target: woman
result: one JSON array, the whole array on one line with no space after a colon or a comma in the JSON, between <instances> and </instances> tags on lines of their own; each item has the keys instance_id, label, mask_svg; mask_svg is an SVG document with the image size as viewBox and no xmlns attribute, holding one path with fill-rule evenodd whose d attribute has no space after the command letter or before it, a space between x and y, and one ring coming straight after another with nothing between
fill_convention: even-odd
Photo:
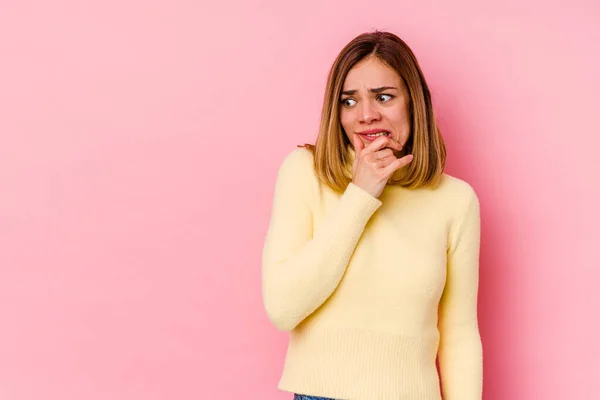
<instances>
[{"instance_id":1,"label":"woman","mask_svg":"<svg viewBox=\"0 0 600 400\"><path fill-rule=\"evenodd\" d=\"M384 399L467 400L482 399L482 350L477 318L477 301L480 235L480 213L477 195L469 184L444 173L446 150L434 117L429 89L414 54L402 40L391 33L375 32L359 35L344 48L334 62L328 78L320 129L315 145L305 145L290 152L281 165L276 182L271 219L263 250L263 298L268 317L279 329L290 332L290 341L279 388L294 393L296 399L324 398L331 399L376 400Z\"/></svg>"}]
</instances>

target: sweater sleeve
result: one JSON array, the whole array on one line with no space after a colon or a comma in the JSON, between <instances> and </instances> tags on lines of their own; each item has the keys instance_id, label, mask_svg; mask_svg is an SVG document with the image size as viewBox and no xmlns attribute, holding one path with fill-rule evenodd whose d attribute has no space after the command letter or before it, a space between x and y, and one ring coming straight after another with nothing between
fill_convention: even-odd
<instances>
[{"instance_id":1,"label":"sweater sleeve","mask_svg":"<svg viewBox=\"0 0 600 400\"><path fill-rule=\"evenodd\" d=\"M446 284L440 304L440 318L439 322L440 338L440 346L438 355L444 400L481 400L483 379L482 346L478 327L477 306L479 271L480 237L480 208L478 197L470 186L462 217L455 221L451 229L447 257L447 277Z\"/></svg>"},{"instance_id":2,"label":"sweater sleeve","mask_svg":"<svg viewBox=\"0 0 600 400\"><path fill-rule=\"evenodd\" d=\"M290 331L325 302L337 287L345 272L347 265L367 222L381 205L381 201L352 183L348 185L335 207L332 207L313 235L313 211L317 197L317 179L313 172L312 159L305 149L297 149L288 155L280 167L275 186L271 217L263 249L262 272L262 289L264 305L269 318L279 330Z\"/></svg>"}]
</instances>

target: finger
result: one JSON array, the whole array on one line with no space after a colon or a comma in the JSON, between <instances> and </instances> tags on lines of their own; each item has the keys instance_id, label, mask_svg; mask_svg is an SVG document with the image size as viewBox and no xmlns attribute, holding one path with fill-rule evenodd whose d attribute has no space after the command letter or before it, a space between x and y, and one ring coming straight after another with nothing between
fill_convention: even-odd
<instances>
[{"instance_id":1,"label":"finger","mask_svg":"<svg viewBox=\"0 0 600 400\"><path fill-rule=\"evenodd\" d=\"M389 156L376 161L376 165L380 168L384 168L386 167L397 160L398 160L398 158L392 154L392 155Z\"/></svg>"},{"instance_id":2,"label":"finger","mask_svg":"<svg viewBox=\"0 0 600 400\"><path fill-rule=\"evenodd\" d=\"M365 148L363 153L366 154L378 151L385 147L388 147L400 151L403 147L395 140L385 136L381 136L372 142L367 146Z\"/></svg>"},{"instance_id":3,"label":"finger","mask_svg":"<svg viewBox=\"0 0 600 400\"><path fill-rule=\"evenodd\" d=\"M410 154L396 160L392 162L383 169L383 171L386 175L390 175L392 174L397 170L407 165L413 160L414 156Z\"/></svg>"},{"instance_id":4,"label":"finger","mask_svg":"<svg viewBox=\"0 0 600 400\"><path fill-rule=\"evenodd\" d=\"M402 150L403 146L396 140L392 138L389 138L390 144L389 142L388 147L398 151Z\"/></svg>"},{"instance_id":5,"label":"finger","mask_svg":"<svg viewBox=\"0 0 600 400\"><path fill-rule=\"evenodd\" d=\"M386 136L381 136L376 139L368 144L364 149L364 154L368 154L373 153L382 149L385 147L389 140Z\"/></svg>"},{"instance_id":6,"label":"finger","mask_svg":"<svg viewBox=\"0 0 600 400\"><path fill-rule=\"evenodd\" d=\"M394 155L393 150L389 148L385 148L383 149L378 151L374 153L373 153L375 158L378 159L383 159L392 156L393 156L395 160L396 157Z\"/></svg>"},{"instance_id":7,"label":"finger","mask_svg":"<svg viewBox=\"0 0 600 400\"><path fill-rule=\"evenodd\" d=\"M358 157L362 152L364 148L364 144L360 138L357 134L353 134L352 139L355 152L355 157L358 158Z\"/></svg>"},{"instance_id":8,"label":"finger","mask_svg":"<svg viewBox=\"0 0 600 400\"><path fill-rule=\"evenodd\" d=\"M363 157L368 162L372 163L377 166L380 165L377 161L384 159L388 157L392 157L390 161L397 159L392 150L388 148L383 149L372 153L364 154Z\"/></svg>"},{"instance_id":9,"label":"finger","mask_svg":"<svg viewBox=\"0 0 600 400\"><path fill-rule=\"evenodd\" d=\"M399 159L395 156L393 155L391 156L377 160L372 163L374 167L385 175L386 174L385 169L387 167Z\"/></svg>"}]
</instances>

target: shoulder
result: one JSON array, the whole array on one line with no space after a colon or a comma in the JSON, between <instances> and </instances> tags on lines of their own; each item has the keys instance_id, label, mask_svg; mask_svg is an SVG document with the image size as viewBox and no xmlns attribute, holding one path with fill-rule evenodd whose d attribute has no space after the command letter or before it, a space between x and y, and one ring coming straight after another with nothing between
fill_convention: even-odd
<instances>
[{"instance_id":1,"label":"shoulder","mask_svg":"<svg viewBox=\"0 0 600 400\"><path fill-rule=\"evenodd\" d=\"M474 196L477 197L475 190L471 184L464 180L446 173L443 173L440 182L439 189L451 195L465 196L470 197Z\"/></svg>"},{"instance_id":2,"label":"shoulder","mask_svg":"<svg viewBox=\"0 0 600 400\"><path fill-rule=\"evenodd\" d=\"M314 166L313 155L311 151L305 148L299 147L288 152L284 157L280 165L278 175L297 179L306 178L309 176L314 175Z\"/></svg>"},{"instance_id":3,"label":"shoulder","mask_svg":"<svg viewBox=\"0 0 600 400\"><path fill-rule=\"evenodd\" d=\"M465 209L475 206L475 207L479 207L479 201L478 196L473 186L466 181L457 177L444 173L436 190L438 191L446 204L453 209L454 213L459 214L464 213Z\"/></svg>"},{"instance_id":4,"label":"shoulder","mask_svg":"<svg viewBox=\"0 0 600 400\"><path fill-rule=\"evenodd\" d=\"M305 148L299 147L288 152L281 161L277 175L277 180L280 185L305 186L311 186L314 184L316 177L314 170L313 155L311 151Z\"/></svg>"},{"instance_id":5,"label":"shoulder","mask_svg":"<svg viewBox=\"0 0 600 400\"><path fill-rule=\"evenodd\" d=\"M299 168L304 169L308 167L313 165L313 155L311 151L303 147L298 147L288 152L285 156L283 160L282 165L288 168Z\"/></svg>"}]
</instances>

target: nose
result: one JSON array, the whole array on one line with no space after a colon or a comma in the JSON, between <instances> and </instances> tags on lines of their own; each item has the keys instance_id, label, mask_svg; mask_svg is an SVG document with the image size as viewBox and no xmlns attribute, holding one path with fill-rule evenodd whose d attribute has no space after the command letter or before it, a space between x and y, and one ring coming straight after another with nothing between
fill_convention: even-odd
<instances>
[{"instance_id":1,"label":"nose","mask_svg":"<svg viewBox=\"0 0 600 400\"><path fill-rule=\"evenodd\" d=\"M360 115L359 116L360 121L368 124L380 118L380 114L378 110L377 111L377 106L373 104L369 101L363 101L359 111Z\"/></svg>"}]
</instances>

